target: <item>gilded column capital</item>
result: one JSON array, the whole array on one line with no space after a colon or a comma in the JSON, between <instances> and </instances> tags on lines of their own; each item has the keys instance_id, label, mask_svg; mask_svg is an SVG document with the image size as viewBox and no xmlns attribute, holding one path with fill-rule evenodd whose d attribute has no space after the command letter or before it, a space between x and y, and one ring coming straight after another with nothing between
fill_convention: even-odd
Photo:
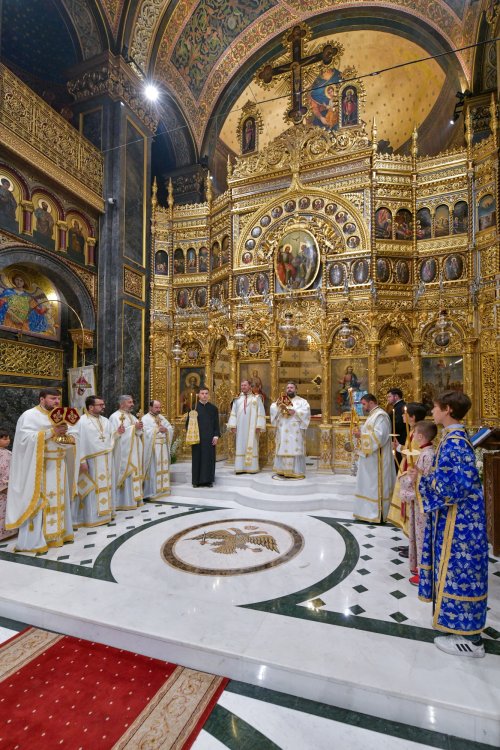
<instances>
[{"instance_id":1,"label":"gilded column capital","mask_svg":"<svg viewBox=\"0 0 500 750\"><path fill-rule=\"evenodd\" d=\"M67 84L68 91L74 98L76 102L83 102L99 96L107 95L114 101L121 101L128 106L151 133L156 132L159 116L153 103L147 101L142 93L143 82L123 57L114 55L109 52L106 52L92 59L91 63L84 63L71 69L74 76Z\"/></svg>"},{"instance_id":2,"label":"gilded column capital","mask_svg":"<svg viewBox=\"0 0 500 750\"><path fill-rule=\"evenodd\" d=\"M81 349L89 349L93 348L94 344L94 332L90 330L86 329L77 328L75 329L68 329L73 343L77 345Z\"/></svg>"}]
</instances>

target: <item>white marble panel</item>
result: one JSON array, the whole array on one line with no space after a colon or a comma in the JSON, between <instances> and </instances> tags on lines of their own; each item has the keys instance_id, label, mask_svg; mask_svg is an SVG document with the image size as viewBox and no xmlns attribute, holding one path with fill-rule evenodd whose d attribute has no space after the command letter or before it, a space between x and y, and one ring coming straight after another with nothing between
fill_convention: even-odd
<instances>
[{"instance_id":1,"label":"white marble panel","mask_svg":"<svg viewBox=\"0 0 500 750\"><path fill-rule=\"evenodd\" d=\"M332 748L345 748L349 750L420 750L432 750L430 746L343 723L303 712L239 695L226 691L219 700L219 704L252 726L284 750L332 750Z\"/></svg>"}]
</instances>

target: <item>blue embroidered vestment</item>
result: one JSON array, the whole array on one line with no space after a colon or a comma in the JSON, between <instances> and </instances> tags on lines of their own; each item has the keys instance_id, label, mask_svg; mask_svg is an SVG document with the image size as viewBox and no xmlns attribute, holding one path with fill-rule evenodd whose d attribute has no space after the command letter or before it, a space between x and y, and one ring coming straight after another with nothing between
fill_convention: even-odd
<instances>
[{"instance_id":1,"label":"blue embroidered vestment","mask_svg":"<svg viewBox=\"0 0 500 750\"><path fill-rule=\"evenodd\" d=\"M444 430L431 473L420 478L419 488L423 509L428 514L420 570L419 598L433 602L434 611L433 624L436 629L447 632L470 635L481 632L485 625L487 605L488 561L488 548L483 490L476 466L474 452L464 428L458 424Z\"/></svg>"}]
</instances>

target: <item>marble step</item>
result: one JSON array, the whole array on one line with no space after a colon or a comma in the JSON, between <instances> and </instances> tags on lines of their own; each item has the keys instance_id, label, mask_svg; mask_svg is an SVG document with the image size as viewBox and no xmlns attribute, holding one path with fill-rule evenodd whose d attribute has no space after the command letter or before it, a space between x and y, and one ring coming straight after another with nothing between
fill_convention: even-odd
<instances>
[{"instance_id":1,"label":"marble step","mask_svg":"<svg viewBox=\"0 0 500 750\"><path fill-rule=\"evenodd\" d=\"M304 480L274 480L272 471L264 471L254 475L236 475L230 467L216 468L216 483L213 488L193 488L191 484L191 467L189 463L182 463L173 465L171 472L171 499L193 501L211 505L222 503L233 502L243 506L262 510L289 511L339 510L348 512L352 510L355 482L355 478L347 475L320 474L312 470Z\"/></svg>"},{"instance_id":2,"label":"marble step","mask_svg":"<svg viewBox=\"0 0 500 750\"><path fill-rule=\"evenodd\" d=\"M488 744L498 748L500 744L500 699L497 657L491 656L471 664L438 652L432 644L415 641L401 641L375 633L367 635L354 629L329 626L237 607L219 602L195 601L187 588L185 596L152 596L150 589L116 584L104 581L62 575L52 571L4 562L2 568L4 582L0 594L0 610L5 617L30 623L36 626L111 645L274 690L418 727Z\"/></svg>"}]
</instances>

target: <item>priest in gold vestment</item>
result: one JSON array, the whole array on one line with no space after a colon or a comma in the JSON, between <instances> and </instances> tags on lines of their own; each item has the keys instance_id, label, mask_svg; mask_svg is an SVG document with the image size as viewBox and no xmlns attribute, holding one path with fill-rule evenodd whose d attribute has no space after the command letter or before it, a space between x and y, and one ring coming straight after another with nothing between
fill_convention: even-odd
<instances>
[{"instance_id":1,"label":"priest in gold vestment","mask_svg":"<svg viewBox=\"0 0 500 750\"><path fill-rule=\"evenodd\" d=\"M40 391L39 405L24 412L18 420L13 446L11 468L7 496L6 529L19 529L16 545L16 551L43 553L50 547L58 547L74 539L71 511L71 503L75 493L74 477L75 445L67 445L56 442L56 438L67 433L67 424L54 425L48 416L53 409L60 406L61 398L58 390L50 388Z\"/></svg>"},{"instance_id":2,"label":"priest in gold vestment","mask_svg":"<svg viewBox=\"0 0 500 750\"><path fill-rule=\"evenodd\" d=\"M285 397L272 404L270 408L270 421L276 428L276 450L273 470L280 476L288 478L299 479L305 478L305 472L306 452L305 448L306 432L311 416L309 404L306 400L297 395L297 388L295 382L289 382L286 386Z\"/></svg>"}]
</instances>

